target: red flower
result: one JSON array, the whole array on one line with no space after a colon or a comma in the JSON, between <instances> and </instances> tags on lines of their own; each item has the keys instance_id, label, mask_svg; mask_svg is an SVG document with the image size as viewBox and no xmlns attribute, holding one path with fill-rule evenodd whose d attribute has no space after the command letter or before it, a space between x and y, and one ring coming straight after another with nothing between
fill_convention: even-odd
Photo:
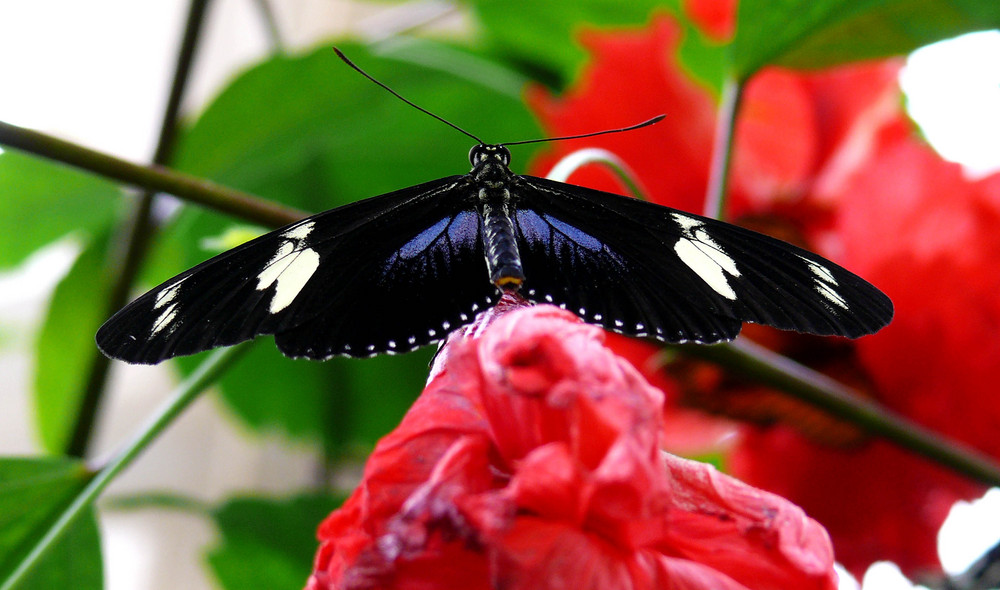
<instances>
[{"instance_id":1,"label":"red flower","mask_svg":"<svg viewBox=\"0 0 1000 590\"><path fill-rule=\"evenodd\" d=\"M915 138L902 112L896 77L898 62L888 60L804 75L772 68L757 75L746 89L737 125L728 217L816 250L871 280L895 299L896 321L880 333L855 342L813 338L754 327L752 337L850 384L917 421L1000 457L999 404L992 388L1000 379L1000 242L1000 175L972 183ZM808 438L783 427L744 426L733 447L733 474L795 501L828 526L841 561L857 574L877 559L892 559L907 572L939 568L935 536L952 502L978 494L982 488L884 443L866 441L863 435L775 392L735 383L713 368L684 362L671 367L675 382L663 384L671 406L692 403L759 423L771 423L790 412L805 419L796 429L809 432ZM697 212L704 208L715 100L685 75L678 62L679 27L667 18L658 18L645 30L587 35L582 41L594 56L575 87L557 99L536 88L528 100L554 136L620 126L666 112L666 121L640 133L595 137L587 145L615 152L635 173L652 201ZM610 175L599 169L583 169L571 177L571 182L622 192ZM543 174L553 162L581 145L556 144L534 170ZM639 351L629 346L630 359L651 355L656 348ZM836 450L816 443L815 439L850 445ZM688 10L703 10L711 2L691 0Z\"/></svg>"},{"instance_id":2,"label":"red flower","mask_svg":"<svg viewBox=\"0 0 1000 590\"><path fill-rule=\"evenodd\" d=\"M476 326L477 335L453 337L432 381L398 428L377 445L358 490L323 523L318 533L322 542L308 590L375 588L636 588L719 589L836 588L832 552L824 530L790 503L721 474L709 466L667 455L660 451L662 396L632 366L603 346L601 331L554 307L541 306L504 313L488 327Z\"/></svg>"},{"instance_id":3,"label":"red flower","mask_svg":"<svg viewBox=\"0 0 1000 590\"><path fill-rule=\"evenodd\" d=\"M732 37L735 27L737 0L683 0L682 5L688 16L703 29L710 38L719 41L724 41Z\"/></svg>"},{"instance_id":4,"label":"red flower","mask_svg":"<svg viewBox=\"0 0 1000 590\"><path fill-rule=\"evenodd\" d=\"M855 364L870 380L869 391L886 405L920 423L1000 458L996 426L1000 421L995 385L1000 379L1000 337L995 329L1000 323L1000 239L994 229L1000 225L1000 175L974 183L964 178L958 166L945 162L925 146L917 144L900 124L885 127L866 166L831 194L841 211L836 229L846 259L889 294L896 304L896 319L884 331L855 343ZM794 500L827 525L837 544L838 559L858 572L876 558L894 560L906 573L938 567L936 534L954 502L981 494L983 488L877 440L851 452L823 449L804 441L801 436L780 428L772 431L747 430L731 460L734 474ZM775 458L783 465L781 474L775 469Z\"/></svg>"}]
</instances>

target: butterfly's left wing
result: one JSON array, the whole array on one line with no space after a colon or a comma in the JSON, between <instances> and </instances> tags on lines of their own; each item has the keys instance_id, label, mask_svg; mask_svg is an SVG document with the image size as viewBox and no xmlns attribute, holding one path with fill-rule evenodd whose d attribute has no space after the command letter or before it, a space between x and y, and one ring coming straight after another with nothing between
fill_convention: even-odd
<instances>
[{"instance_id":1,"label":"butterfly's left wing","mask_svg":"<svg viewBox=\"0 0 1000 590\"><path fill-rule=\"evenodd\" d=\"M383 352L404 352L441 339L450 330L472 320L476 311L490 305L496 294L485 269L479 216L469 207L468 177L456 176L426 183L324 212L258 238L204 262L143 295L112 317L97 333L98 346L109 356L133 363L151 364L169 358L242 342L261 334L274 334L278 348L288 356L321 359L335 355L368 356Z\"/></svg>"},{"instance_id":2,"label":"butterfly's left wing","mask_svg":"<svg viewBox=\"0 0 1000 590\"><path fill-rule=\"evenodd\" d=\"M521 290L531 301L556 303L593 322L627 335L646 336L669 342L716 342L735 338L744 321L815 334L857 337L878 331L893 318L892 302L880 291L856 275L815 254L776 239L737 226L631 198L539 178L522 176L511 190L517 199L515 224L526 279Z\"/></svg>"}]
</instances>

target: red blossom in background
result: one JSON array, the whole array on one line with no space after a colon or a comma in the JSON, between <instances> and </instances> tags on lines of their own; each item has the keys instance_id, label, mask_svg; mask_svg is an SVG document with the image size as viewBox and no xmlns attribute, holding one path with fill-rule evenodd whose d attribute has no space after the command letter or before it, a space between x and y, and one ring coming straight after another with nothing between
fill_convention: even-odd
<instances>
[{"instance_id":1,"label":"red blossom in background","mask_svg":"<svg viewBox=\"0 0 1000 590\"><path fill-rule=\"evenodd\" d=\"M453 336L430 384L397 429L379 443L354 494L320 526L321 546L307 590L378 588L482 588L789 589L835 589L832 548L824 530L789 502L719 473L709 466L664 454L661 450L663 396L628 363L603 346L603 332L550 305L505 312L502 305L499 319L473 337Z\"/></svg>"},{"instance_id":2,"label":"red blossom in background","mask_svg":"<svg viewBox=\"0 0 1000 590\"><path fill-rule=\"evenodd\" d=\"M896 60L805 74L773 69L757 74L746 89L738 121L727 214L729 218L815 250L857 272L887 292L896 304L896 320L880 333L857 341L814 338L756 327L746 330L757 340L828 373L912 419L999 457L1000 402L994 391L1000 373L1000 234L1000 174L975 183L964 178L957 165L946 163L916 138L901 109ZM908 573L939 568L935 537L952 503L978 495L982 488L883 442L875 441L765 389L736 383L713 367L683 363L654 377L671 404L690 403L767 423L789 412L807 416L807 425L766 427L743 425L731 448L731 469L736 476L795 501L829 528L840 561L857 575L875 560L890 559ZM593 58L574 87L558 99L537 88L529 92L529 103L554 136L610 128L666 113L665 122L641 132L592 138L590 145L616 153L635 173L653 202L697 212L703 210L716 101L684 73L676 58L681 30L670 18L661 17L643 31L588 34L582 39ZM691 0L685 4L694 19L724 33L730 24L719 9L732 3ZM611 174L593 166L571 176L571 182L623 193ZM581 146L557 143L533 168L544 174L553 162ZM640 366L657 349L628 346L627 355ZM832 448L814 439L846 444L848 448Z\"/></svg>"},{"instance_id":3,"label":"red blossom in background","mask_svg":"<svg viewBox=\"0 0 1000 590\"><path fill-rule=\"evenodd\" d=\"M731 37L735 29L735 20L737 0L682 0L682 5L687 16L693 21L711 38L718 41L725 41Z\"/></svg>"}]
</instances>

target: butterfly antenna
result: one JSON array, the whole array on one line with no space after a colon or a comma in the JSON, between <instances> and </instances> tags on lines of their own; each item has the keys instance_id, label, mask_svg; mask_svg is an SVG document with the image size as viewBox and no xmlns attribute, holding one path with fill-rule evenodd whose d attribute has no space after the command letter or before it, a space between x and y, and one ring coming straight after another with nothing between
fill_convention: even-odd
<instances>
[{"instance_id":1,"label":"butterfly antenna","mask_svg":"<svg viewBox=\"0 0 1000 590\"><path fill-rule=\"evenodd\" d=\"M601 135L624 132L638 129L658 123L665 118L664 113L643 122L627 127L575 135L550 138L544 138L511 142L507 142L499 145L506 146L545 142L568 140L592 137Z\"/></svg>"},{"instance_id":2,"label":"butterfly antenna","mask_svg":"<svg viewBox=\"0 0 1000 590\"><path fill-rule=\"evenodd\" d=\"M382 82L378 80L363 70L342 53L338 48L334 47L334 50L342 61L369 80L390 93L394 96L410 106L444 123L478 142L482 145L486 144L483 140L453 123L407 99Z\"/></svg>"}]
</instances>

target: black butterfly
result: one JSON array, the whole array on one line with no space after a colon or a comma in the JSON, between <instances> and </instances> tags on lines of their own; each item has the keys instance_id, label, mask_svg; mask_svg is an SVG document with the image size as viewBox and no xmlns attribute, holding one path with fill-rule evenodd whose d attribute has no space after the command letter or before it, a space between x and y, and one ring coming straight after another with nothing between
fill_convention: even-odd
<instances>
[{"instance_id":1,"label":"black butterfly","mask_svg":"<svg viewBox=\"0 0 1000 590\"><path fill-rule=\"evenodd\" d=\"M745 321L816 334L858 337L882 329L893 317L892 301L868 282L821 257L781 241L733 225L635 199L511 172L508 144L492 145L481 142L470 150L471 172L440 179L332 209L259 237L176 276L132 302L102 325L96 343L106 355L132 363L156 363L165 359L241 342L262 334L273 334L278 348L287 356L325 359L335 355L360 356L408 351L440 340L498 300L503 290L516 291L532 302L556 304L593 323L619 333L671 342L713 343L734 338Z\"/></svg>"}]
</instances>

